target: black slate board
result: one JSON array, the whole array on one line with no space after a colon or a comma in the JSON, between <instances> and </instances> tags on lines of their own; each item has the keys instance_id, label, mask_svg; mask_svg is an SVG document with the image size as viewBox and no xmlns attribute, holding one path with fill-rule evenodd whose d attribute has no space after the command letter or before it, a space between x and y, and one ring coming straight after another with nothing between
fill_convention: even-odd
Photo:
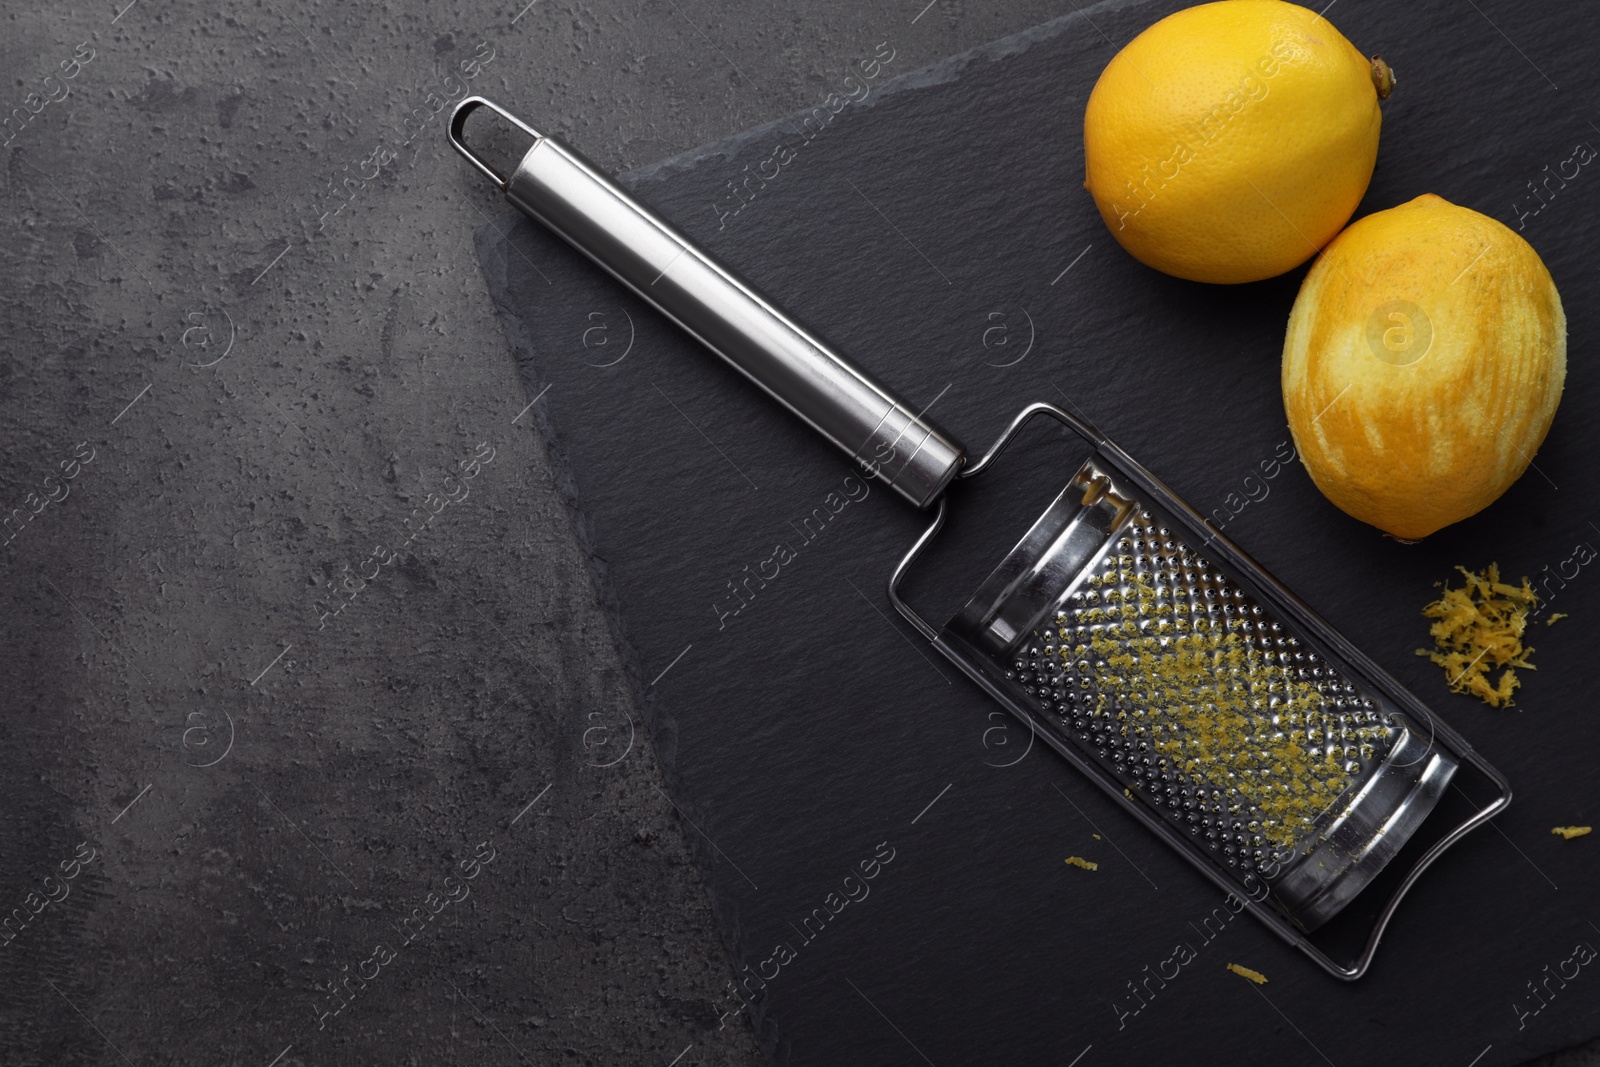
<instances>
[{"instance_id":1,"label":"black slate board","mask_svg":"<svg viewBox=\"0 0 1600 1067\"><path fill-rule=\"evenodd\" d=\"M1523 228L1562 288L1572 340L1566 398L1535 467L1489 511L1410 548L1385 539L1326 503L1295 464L1226 524L1226 532L1446 717L1511 778L1519 796L1509 813L1446 856L1411 893L1366 980L1339 984L1248 918L1207 923L1220 895L1101 794L1013 726L895 617L881 590L890 567L926 521L875 485L864 487L839 455L554 238L518 217L479 232L480 255L594 565L680 810L690 822L715 908L738 961L769 976L753 1014L780 1063L1163 1063L1508 1064L1600 1034L1600 1004L1586 968L1538 1007L1527 987L1599 937L1594 839L1563 842L1549 827L1597 821L1588 682L1600 573L1586 567L1551 602L1571 620L1536 634L1537 663L1515 710L1500 712L1446 693L1440 671L1411 654L1427 637L1419 610L1457 562L1540 576L1600 539L1593 364L1597 173L1579 172L1534 216L1527 186L1600 135L1584 116L1595 98L1594 24L1573 25L1568 10L1434 2L1339 8L1338 28L1400 72L1364 214L1430 191ZM1204 513L1220 509L1286 438L1277 371L1284 323L1302 274L1233 289L1185 284L1143 268L1114 245L1081 186L1081 116L1088 91L1115 48L1179 3L1106 3L878 87L807 139L785 120L627 177L639 196L975 448L986 446L1021 405L1039 398L1074 404ZM1006 485L963 494L955 510L968 532L1007 546L1074 468L1045 434L1011 460ZM1186 942L1197 956L1138 1010L1129 989ZM736 215L729 187L782 146L794 154ZM733 589L783 544L794 554L736 615ZM972 589L914 582L909 593L940 620ZM1232 961L1268 974L1264 989L1225 971ZM1063 864L1072 853L1099 861L1093 874ZM871 881L844 880L879 855Z\"/></svg>"}]
</instances>

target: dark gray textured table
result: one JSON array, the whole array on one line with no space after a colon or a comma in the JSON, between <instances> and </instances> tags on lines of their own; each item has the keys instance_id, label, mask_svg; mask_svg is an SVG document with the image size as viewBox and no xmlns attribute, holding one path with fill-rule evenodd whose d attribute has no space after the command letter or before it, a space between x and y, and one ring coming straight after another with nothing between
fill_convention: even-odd
<instances>
[{"instance_id":1,"label":"dark gray textured table","mask_svg":"<svg viewBox=\"0 0 1600 1067\"><path fill-rule=\"evenodd\" d=\"M90 8L7 8L7 109L57 97L6 136L0 489L15 508L70 456L93 456L5 549L0 889L23 916L0 956L0 1048L6 1063L757 1062L751 1034L717 1027L714 1004L735 970L713 927L645 738L626 748L632 711L611 641L471 255L471 229L501 209L442 148L433 101L459 92L464 61L475 88L539 105L540 119L613 169L642 164L820 101L843 69L887 39L908 69L1072 10L1044 2L971 10L960 0L871 9L819 2L773 14L722 3L416 5L337 9L284 0L232 8L144 1ZM1515 37L1513 12L1489 11Z\"/></svg>"}]
</instances>

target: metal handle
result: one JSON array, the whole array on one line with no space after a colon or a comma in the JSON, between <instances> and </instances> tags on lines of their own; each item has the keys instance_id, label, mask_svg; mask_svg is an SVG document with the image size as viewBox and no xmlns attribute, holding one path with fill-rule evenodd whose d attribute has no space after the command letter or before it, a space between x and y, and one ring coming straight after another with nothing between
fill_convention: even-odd
<instances>
[{"instance_id":1,"label":"metal handle","mask_svg":"<svg viewBox=\"0 0 1600 1067\"><path fill-rule=\"evenodd\" d=\"M467 97L456 106L449 124L450 143L470 162L503 189L509 202L560 236L706 345L860 464L920 508L933 503L959 471L966 457L960 444L903 404L892 392L791 319L763 295L699 249L565 144L524 124L483 97ZM535 139L509 180L485 164L463 142L462 131L467 115L485 106Z\"/></svg>"}]
</instances>

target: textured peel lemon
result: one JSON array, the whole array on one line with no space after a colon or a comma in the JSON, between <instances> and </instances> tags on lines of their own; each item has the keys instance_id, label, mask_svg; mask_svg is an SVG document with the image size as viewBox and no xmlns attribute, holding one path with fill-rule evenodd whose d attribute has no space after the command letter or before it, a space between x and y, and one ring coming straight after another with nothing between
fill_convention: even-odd
<instances>
[{"instance_id":1,"label":"textured peel lemon","mask_svg":"<svg viewBox=\"0 0 1600 1067\"><path fill-rule=\"evenodd\" d=\"M1417 540L1486 508L1525 472L1544 439L1561 396L1566 370L1566 322L1557 288L1539 256L1520 236L1496 220L1428 193L1403 205L1362 218L1332 241L1305 278L1290 317L1283 354L1282 385L1288 421L1298 452L1319 490L1342 510L1403 540Z\"/></svg>"},{"instance_id":2,"label":"textured peel lemon","mask_svg":"<svg viewBox=\"0 0 1600 1067\"><path fill-rule=\"evenodd\" d=\"M1276 276L1308 260L1347 222L1367 188L1376 158L1381 120L1379 101L1393 83L1382 60L1368 60L1326 20L1307 8L1274 0L1222 0L1179 11L1149 27L1111 59L1091 94L1085 116L1086 186L1115 238L1137 259L1166 273L1201 282L1240 283Z\"/></svg>"}]
</instances>

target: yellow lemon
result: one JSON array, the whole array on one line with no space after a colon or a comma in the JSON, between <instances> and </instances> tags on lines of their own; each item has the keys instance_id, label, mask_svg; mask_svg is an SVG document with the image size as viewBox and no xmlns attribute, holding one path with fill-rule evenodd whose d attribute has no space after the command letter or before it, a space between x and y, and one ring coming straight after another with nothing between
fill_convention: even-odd
<instances>
[{"instance_id":1,"label":"yellow lemon","mask_svg":"<svg viewBox=\"0 0 1600 1067\"><path fill-rule=\"evenodd\" d=\"M1307 8L1274 0L1222 0L1179 11L1148 28L1112 58L1090 96L1085 117L1086 186L1115 238L1141 262L1178 277L1204 282L1241 283L1273 277L1306 261L1339 232L1365 193L1375 163L1381 122L1379 95L1386 96L1394 78L1380 59L1368 60L1326 20Z\"/></svg>"},{"instance_id":2,"label":"yellow lemon","mask_svg":"<svg viewBox=\"0 0 1600 1067\"><path fill-rule=\"evenodd\" d=\"M1537 253L1517 234L1494 219L1430 194L1356 221L1329 245L1305 278L1290 315L1283 356L1282 385L1288 420L1298 453L1319 489L1342 510L1403 540L1417 540L1490 505L1526 470L1544 439L1561 396L1566 370L1566 322L1557 288Z\"/></svg>"}]
</instances>

